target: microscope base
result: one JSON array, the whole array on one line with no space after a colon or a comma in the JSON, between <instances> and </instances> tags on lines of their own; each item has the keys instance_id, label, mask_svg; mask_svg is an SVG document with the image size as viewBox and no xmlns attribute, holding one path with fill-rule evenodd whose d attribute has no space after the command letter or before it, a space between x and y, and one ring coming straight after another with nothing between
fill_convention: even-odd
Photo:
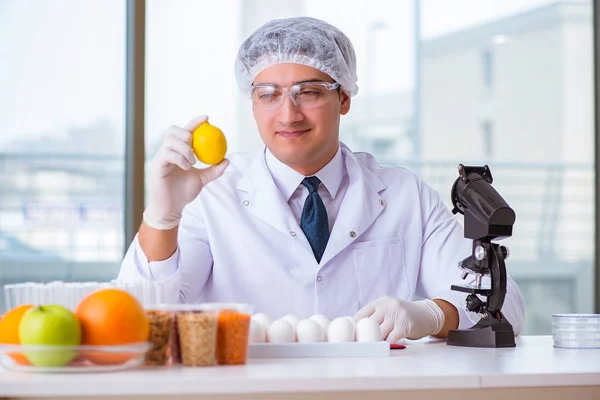
<instances>
[{"instance_id":1,"label":"microscope base","mask_svg":"<svg viewBox=\"0 0 600 400\"><path fill-rule=\"evenodd\" d=\"M476 347L498 348L515 347L514 332L512 326L510 330L494 330L493 327L489 326L481 328L476 325L473 328L461 330L457 329L449 331L447 344L455 346Z\"/></svg>"}]
</instances>

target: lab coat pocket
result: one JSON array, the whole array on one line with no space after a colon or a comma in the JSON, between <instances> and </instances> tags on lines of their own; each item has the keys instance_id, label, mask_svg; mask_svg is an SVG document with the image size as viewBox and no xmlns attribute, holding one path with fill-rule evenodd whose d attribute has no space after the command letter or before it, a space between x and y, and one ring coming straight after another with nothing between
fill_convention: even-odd
<instances>
[{"instance_id":1,"label":"lab coat pocket","mask_svg":"<svg viewBox=\"0 0 600 400\"><path fill-rule=\"evenodd\" d=\"M352 256L357 284L359 305L362 306L382 296L387 295L397 298L406 299L410 297L405 261L403 242L401 236L389 239L357 243L352 245Z\"/></svg>"}]
</instances>

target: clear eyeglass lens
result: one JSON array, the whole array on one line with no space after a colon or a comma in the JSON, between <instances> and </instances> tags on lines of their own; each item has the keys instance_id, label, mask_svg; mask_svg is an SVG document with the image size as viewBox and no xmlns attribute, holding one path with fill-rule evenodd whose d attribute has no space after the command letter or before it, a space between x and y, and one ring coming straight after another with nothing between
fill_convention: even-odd
<instances>
[{"instance_id":1,"label":"clear eyeglass lens","mask_svg":"<svg viewBox=\"0 0 600 400\"><path fill-rule=\"evenodd\" d=\"M298 106L305 108L311 108L318 107L324 104L328 90L323 84L306 83L293 86L289 91L290 95ZM278 108L283 102L283 97L288 95L287 89L275 86L254 87L252 94L253 103L261 108L272 109Z\"/></svg>"}]
</instances>

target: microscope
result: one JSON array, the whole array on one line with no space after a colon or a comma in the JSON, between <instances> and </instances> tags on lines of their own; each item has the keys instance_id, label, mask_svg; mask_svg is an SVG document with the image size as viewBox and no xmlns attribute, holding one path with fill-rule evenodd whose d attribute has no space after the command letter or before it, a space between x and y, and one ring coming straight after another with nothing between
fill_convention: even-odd
<instances>
[{"instance_id":1,"label":"microscope","mask_svg":"<svg viewBox=\"0 0 600 400\"><path fill-rule=\"evenodd\" d=\"M505 261L510 254L507 248L491 241L510 237L516 217L515 213L491 185L493 179L489 167L465 166L459 163L458 170L459 176L452 187L451 196L454 215L458 212L464 215L464 237L473 240L472 254L457 264L463 272L461 276L463 280L469 275L475 275L475 285L451 285L452 290L468 293L466 304L469 311L482 314L481 319L469 329L455 329L449 331L447 345L496 348L505 347L515 347L513 327L501 312L506 293L507 277ZM490 288L482 288L482 278L490 276ZM486 300L482 300L478 295L485 296Z\"/></svg>"}]
</instances>

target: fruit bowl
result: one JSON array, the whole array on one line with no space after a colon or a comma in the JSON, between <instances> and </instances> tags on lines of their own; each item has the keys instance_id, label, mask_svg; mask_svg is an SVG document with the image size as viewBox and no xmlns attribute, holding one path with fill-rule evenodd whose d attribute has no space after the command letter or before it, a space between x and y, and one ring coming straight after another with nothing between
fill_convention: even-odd
<instances>
[{"instance_id":1,"label":"fruit bowl","mask_svg":"<svg viewBox=\"0 0 600 400\"><path fill-rule=\"evenodd\" d=\"M10 345L0 344L0 366L6 370L18 372L63 373L80 372L103 372L123 370L137 367L143 364L147 350L149 349L150 343L146 342L115 346L101 346L81 345L75 346L41 345Z\"/></svg>"}]
</instances>

